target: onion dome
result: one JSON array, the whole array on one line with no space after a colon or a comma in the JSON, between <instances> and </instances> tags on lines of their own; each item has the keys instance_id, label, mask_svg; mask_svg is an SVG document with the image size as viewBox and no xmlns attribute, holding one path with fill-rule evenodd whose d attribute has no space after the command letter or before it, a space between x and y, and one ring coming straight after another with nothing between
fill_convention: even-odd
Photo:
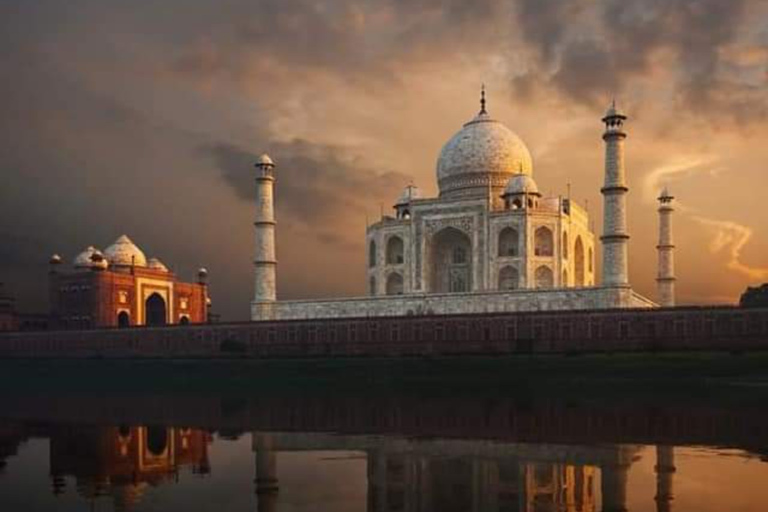
<instances>
[{"instance_id":1,"label":"onion dome","mask_svg":"<svg viewBox=\"0 0 768 512\"><path fill-rule=\"evenodd\" d=\"M518 173L509 180L505 188L503 196L528 194L540 196L537 185L532 177L526 174Z\"/></svg>"},{"instance_id":2,"label":"onion dome","mask_svg":"<svg viewBox=\"0 0 768 512\"><path fill-rule=\"evenodd\" d=\"M262 166L273 166L275 165L271 157L265 153L264 153L258 158L257 163L257 165Z\"/></svg>"},{"instance_id":3,"label":"onion dome","mask_svg":"<svg viewBox=\"0 0 768 512\"><path fill-rule=\"evenodd\" d=\"M422 197L419 188L414 185L410 184L403 191L398 198L395 204L395 207L410 204L412 200L416 199L420 199Z\"/></svg>"},{"instance_id":4,"label":"onion dome","mask_svg":"<svg viewBox=\"0 0 768 512\"><path fill-rule=\"evenodd\" d=\"M147 260L144 254L126 235L122 235L110 246L104 250L104 255L112 266L134 266L147 267Z\"/></svg>"},{"instance_id":5,"label":"onion dome","mask_svg":"<svg viewBox=\"0 0 768 512\"><path fill-rule=\"evenodd\" d=\"M109 264L107 260L101 252L97 250L91 255L91 261L90 268L93 270L105 270L108 268Z\"/></svg>"},{"instance_id":6,"label":"onion dome","mask_svg":"<svg viewBox=\"0 0 768 512\"><path fill-rule=\"evenodd\" d=\"M49 262L49 264L53 265L57 265L62 263L62 259L60 255L58 254L54 254L50 257Z\"/></svg>"},{"instance_id":7,"label":"onion dome","mask_svg":"<svg viewBox=\"0 0 768 512\"><path fill-rule=\"evenodd\" d=\"M484 95L481 111L447 142L441 150L437 163L437 177L441 197L487 197L489 187L501 190L513 174L520 172L528 175L532 175L532 160L529 150L520 138L502 123L492 118L485 109Z\"/></svg>"},{"instance_id":8,"label":"onion dome","mask_svg":"<svg viewBox=\"0 0 768 512\"><path fill-rule=\"evenodd\" d=\"M73 265L77 268L86 268L90 267L92 262L91 258L97 250L94 246L88 246L86 249L76 256L76 257L73 261Z\"/></svg>"},{"instance_id":9,"label":"onion dome","mask_svg":"<svg viewBox=\"0 0 768 512\"><path fill-rule=\"evenodd\" d=\"M147 265L148 268L165 272L169 271L166 265L161 262L158 258L153 257L148 260Z\"/></svg>"},{"instance_id":10,"label":"onion dome","mask_svg":"<svg viewBox=\"0 0 768 512\"><path fill-rule=\"evenodd\" d=\"M626 119L626 117L617 106L614 98L611 103L606 112L604 116L604 120L611 118L621 118Z\"/></svg>"}]
</instances>

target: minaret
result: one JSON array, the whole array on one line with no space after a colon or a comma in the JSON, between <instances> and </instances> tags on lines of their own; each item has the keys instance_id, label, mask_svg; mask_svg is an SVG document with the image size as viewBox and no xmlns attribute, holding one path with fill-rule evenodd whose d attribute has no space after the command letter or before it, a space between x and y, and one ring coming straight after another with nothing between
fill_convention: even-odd
<instances>
[{"instance_id":1,"label":"minaret","mask_svg":"<svg viewBox=\"0 0 768 512\"><path fill-rule=\"evenodd\" d=\"M603 233L601 239L603 250L602 282L603 286L625 286L629 284L628 275L628 238L626 220L626 194L628 190L625 178L624 153L624 141L627 135L623 130L623 124L627 117L619 112L614 101L602 119L605 125L605 130L603 137L605 144L605 174L604 185L601 191L604 197L604 210Z\"/></svg>"},{"instance_id":2,"label":"minaret","mask_svg":"<svg viewBox=\"0 0 768 512\"><path fill-rule=\"evenodd\" d=\"M656 450L656 454L657 462L655 468L657 479L657 490L655 498L657 506L657 512L672 512L673 490L673 476L676 470L674 463L674 448L670 446L657 445Z\"/></svg>"},{"instance_id":3,"label":"minaret","mask_svg":"<svg viewBox=\"0 0 768 512\"><path fill-rule=\"evenodd\" d=\"M252 319L268 319L270 315L268 306L276 300L276 279L275 222L273 193L274 189L274 163L268 155L262 154L255 165L257 170L256 181L256 215L254 224L255 228L255 280Z\"/></svg>"},{"instance_id":4,"label":"minaret","mask_svg":"<svg viewBox=\"0 0 768 512\"><path fill-rule=\"evenodd\" d=\"M675 292L674 249L672 226L672 214L674 210L672 204L674 197L669 194L666 187L658 198L659 204L659 241L657 246L658 256L658 273L657 277L658 299L659 305L663 307L673 307L675 304Z\"/></svg>"}]
</instances>

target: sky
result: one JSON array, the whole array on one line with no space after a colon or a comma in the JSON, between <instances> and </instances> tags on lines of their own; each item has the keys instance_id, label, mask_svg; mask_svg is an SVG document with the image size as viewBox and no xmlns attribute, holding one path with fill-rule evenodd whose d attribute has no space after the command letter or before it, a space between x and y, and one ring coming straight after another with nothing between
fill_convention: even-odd
<instances>
[{"instance_id":1,"label":"sky","mask_svg":"<svg viewBox=\"0 0 768 512\"><path fill-rule=\"evenodd\" d=\"M264 151L276 161L278 297L284 299L360 295L365 291L364 226L389 208L411 179L428 195L436 194L435 163L441 147L477 111L480 83L486 83L489 112L523 138L532 153L535 179L543 193L565 194L570 182L572 198L588 205L598 236L602 229L601 187L603 170L602 115L613 97L628 115L626 157L629 187L630 281L638 291L654 299L657 231L656 196L664 185L678 198L675 219L678 303L734 303L746 286L768 281L768 209L763 202L768 180L768 3L760 0L448 0L249 0L176 0L123 2L118 0L8 0L0 3L0 173L0 277L23 311L46 311L47 259L56 252L69 262L88 244L103 249L125 232L150 256L158 257L183 279L193 279L198 266L208 267L215 312L230 320L247 320L252 292L254 161Z\"/></svg>"}]
</instances>

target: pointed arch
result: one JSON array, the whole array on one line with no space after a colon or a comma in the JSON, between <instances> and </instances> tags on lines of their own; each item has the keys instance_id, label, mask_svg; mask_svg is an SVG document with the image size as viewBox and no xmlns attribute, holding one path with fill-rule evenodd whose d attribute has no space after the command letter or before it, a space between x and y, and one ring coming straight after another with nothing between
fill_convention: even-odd
<instances>
[{"instance_id":1,"label":"pointed arch","mask_svg":"<svg viewBox=\"0 0 768 512\"><path fill-rule=\"evenodd\" d=\"M130 317L128 312L126 311L120 311L117 316L117 326L120 328L125 328L130 327Z\"/></svg>"},{"instance_id":2,"label":"pointed arch","mask_svg":"<svg viewBox=\"0 0 768 512\"><path fill-rule=\"evenodd\" d=\"M403 278L401 274L397 272L393 272L388 275L386 283L386 295L402 295L404 291L404 283Z\"/></svg>"},{"instance_id":3,"label":"pointed arch","mask_svg":"<svg viewBox=\"0 0 768 512\"><path fill-rule=\"evenodd\" d=\"M568 259L569 255L568 244L568 235L567 231L563 231L562 238L562 258L564 259Z\"/></svg>"},{"instance_id":4,"label":"pointed arch","mask_svg":"<svg viewBox=\"0 0 768 512\"><path fill-rule=\"evenodd\" d=\"M504 267L499 271L498 282L498 290L514 290L519 288L519 281L520 279L518 270L510 265Z\"/></svg>"},{"instance_id":5,"label":"pointed arch","mask_svg":"<svg viewBox=\"0 0 768 512\"><path fill-rule=\"evenodd\" d=\"M470 237L465 233L453 227L446 227L435 234L430 241L429 248L429 288L431 292L446 293L472 291L472 246Z\"/></svg>"},{"instance_id":6,"label":"pointed arch","mask_svg":"<svg viewBox=\"0 0 768 512\"><path fill-rule=\"evenodd\" d=\"M157 293L152 293L147 299L145 304L146 318L145 325L154 326L166 325L167 321L167 310L165 301L161 295Z\"/></svg>"},{"instance_id":7,"label":"pointed arch","mask_svg":"<svg viewBox=\"0 0 768 512\"><path fill-rule=\"evenodd\" d=\"M398 236L392 236L387 240L386 255L386 264L393 265L402 264L404 261L404 246L402 238Z\"/></svg>"},{"instance_id":8,"label":"pointed arch","mask_svg":"<svg viewBox=\"0 0 768 512\"><path fill-rule=\"evenodd\" d=\"M535 256L549 257L553 256L554 246L553 234L552 230L545 226L541 226L535 230L534 237L534 252Z\"/></svg>"},{"instance_id":9,"label":"pointed arch","mask_svg":"<svg viewBox=\"0 0 768 512\"><path fill-rule=\"evenodd\" d=\"M554 284L554 280L553 273L550 267L545 265L541 265L536 269L535 274L535 278L536 288L545 289L552 288Z\"/></svg>"},{"instance_id":10,"label":"pointed arch","mask_svg":"<svg viewBox=\"0 0 768 512\"><path fill-rule=\"evenodd\" d=\"M582 241L581 236L577 236L574 247L574 258L575 280L575 286L582 287L585 285L585 261L584 247Z\"/></svg>"},{"instance_id":11,"label":"pointed arch","mask_svg":"<svg viewBox=\"0 0 768 512\"><path fill-rule=\"evenodd\" d=\"M368 248L368 267L374 267L377 265L377 261L376 244L375 240L370 240Z\"/></svg>"},{"instance_id":12,"label":"pointed arch","mask_svg":"<svg viewBox=\"0 0 768 512\"><path fill-rule=\"evenodd\" d=\"M498 257L513 257L519 255L519 233L514 227L505 227L499 232L498 239Z\"/></svg>"}]
</instances>

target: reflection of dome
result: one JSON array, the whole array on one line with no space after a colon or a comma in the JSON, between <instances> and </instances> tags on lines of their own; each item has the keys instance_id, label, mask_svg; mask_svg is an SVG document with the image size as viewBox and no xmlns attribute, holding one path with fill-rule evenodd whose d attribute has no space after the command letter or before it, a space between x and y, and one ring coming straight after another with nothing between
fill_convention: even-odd
<instances>
[{"instance_id":1,"label":"reflection of dome","mask_svg":"<svg viewBox=\"0 0 768 512\"><path fill-rule=\"evenodd\" d=\"M88 246L84 251L79 254L73 261L73 265L78 268L86 268L90 267L92 262L91 257L97 252L96 248L92 246Z\"/></svg>"},{"instance_id":2,"label":"reflection of dome","mask_svg":"<svg viewBox=\"0 0 768 512\"><path fill-rule=\"evenodd\" d=\"M532 160L528 148L518 136L501 123L491 118L487 112L483 111L469 122L445 144L440 153L437 164L437 177L441 196L464 196L487 195L489 186L501 188L514 173L532 174Z\"/></svg>"},{"instance_id":3,"label":"reflection of dome","mask_svg":"<svg viewBox=\"0 0 768 512\"><path fill-rule=\"evenodd\" d=\"M403 191L396 201L395 206L405 205L409 204L412 200L421 198L421 194L419 188L414 185L408 185Z\"/></svg>"},{"instance_id":4,"label":"reflection of dome","mask_svg":"<svg viewBox=\"0 0 768 512\"><path fill-rule=\"evenodd\" d=\"M534 180L531 176L524 174L515 174L509 181L505 189L504 195L531 194L540 195L536 184Z\"/></svg>"},{"instance_id":5,"label":"reflection of dome","mask_svg":"<svg viewBox=\"0 0 768 512\"><path fill-rule=\"evenodd\" d=\"M148 265L147 263L148 268L162 271L167 272L168 272L168 268L157 258L152 257L148 261Z\"/></svg>"},{"instance_id":6,"label":"reflection of dome","mask_svg":"<svg viewBox=\"0 0 768 512\"><path fill-rule=\"evenodd\" d=\"M136 266L147 267L147 260L144 254L126 235L121 235L111 246L104 250L104 256L108 259L110 264L114 266Z\"/></svg>"}]
</instances>

